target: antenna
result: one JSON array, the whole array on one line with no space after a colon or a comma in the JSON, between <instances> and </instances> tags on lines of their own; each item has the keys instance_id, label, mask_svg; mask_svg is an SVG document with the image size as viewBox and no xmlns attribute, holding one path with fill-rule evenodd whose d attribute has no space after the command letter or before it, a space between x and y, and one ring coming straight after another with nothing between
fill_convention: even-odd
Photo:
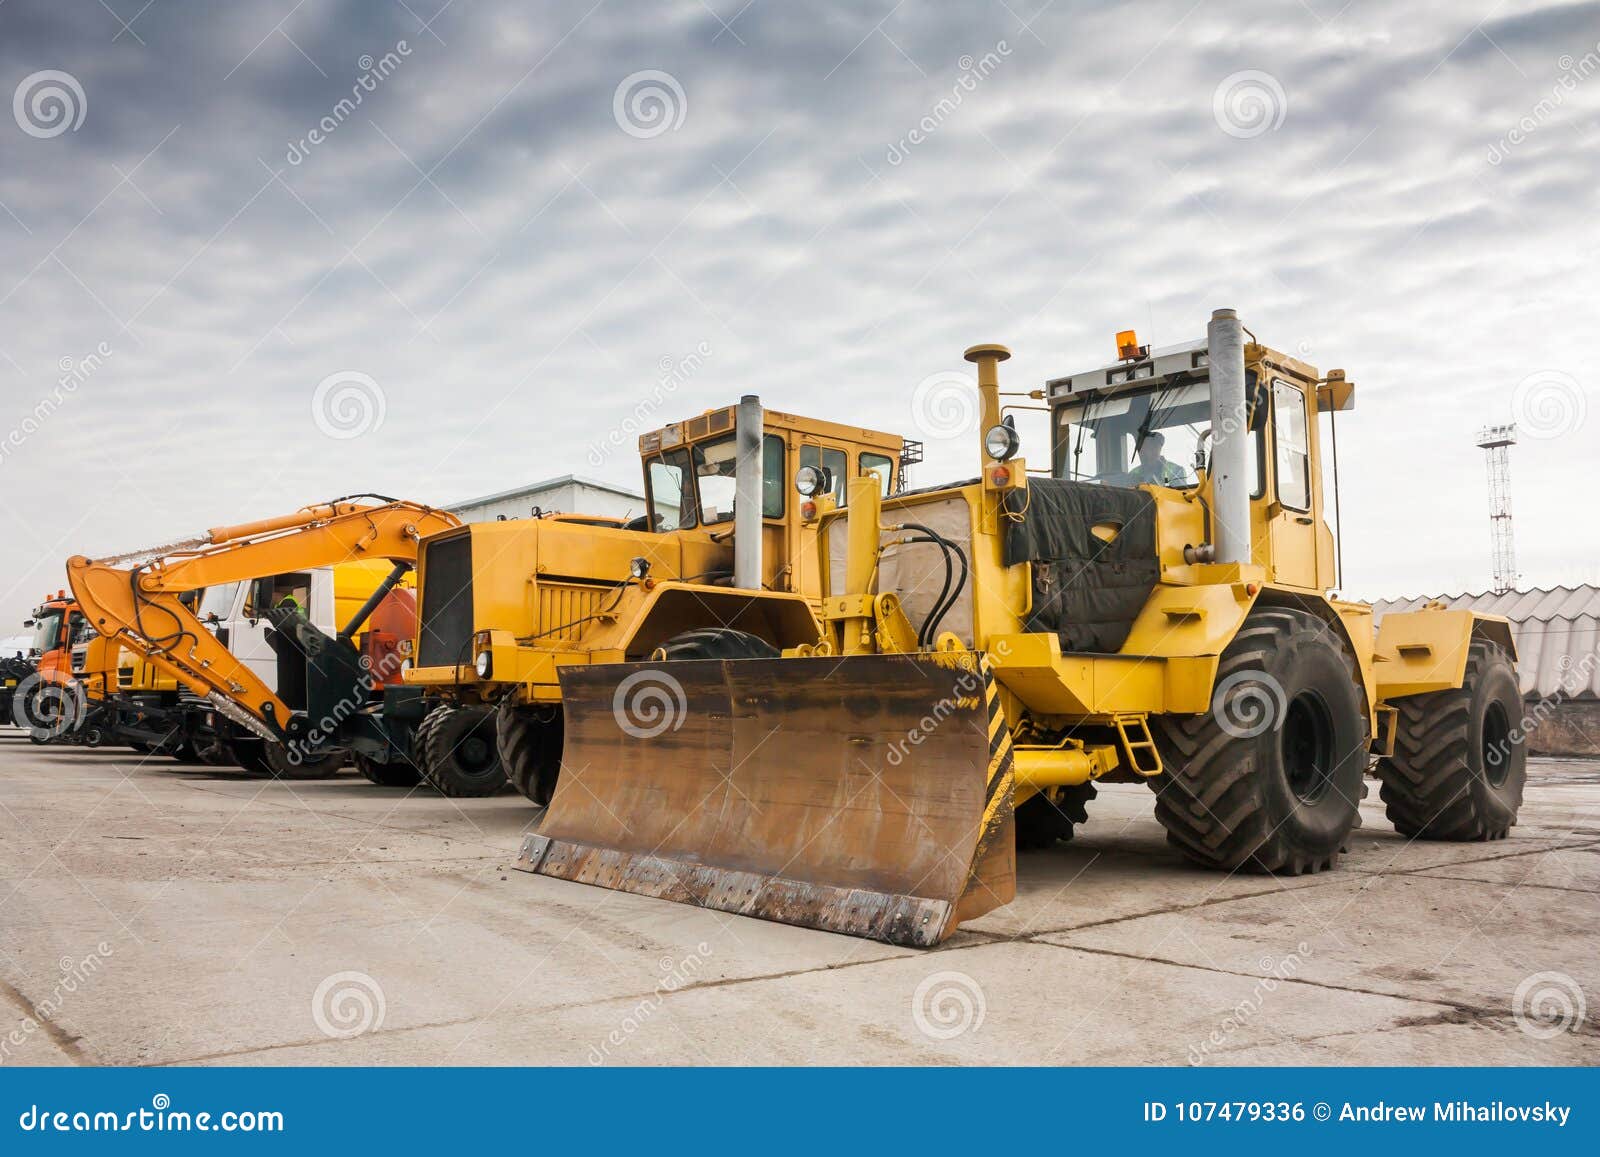
<instances>
[{"instance_id":1,"label":"antenna","mask_svg":"<svg viewBox=\"0 0 1600 1157\"><path fill-rule=\"evenodd\" d=\"M1494 577L1494 593L1504 593L1515 589L1517 580L1510 489L1508 448L1518 442L1515 424L1486 426L1479 432L1476 444L1486 452L1491 537Z\"/></svg>"}]
</instances>

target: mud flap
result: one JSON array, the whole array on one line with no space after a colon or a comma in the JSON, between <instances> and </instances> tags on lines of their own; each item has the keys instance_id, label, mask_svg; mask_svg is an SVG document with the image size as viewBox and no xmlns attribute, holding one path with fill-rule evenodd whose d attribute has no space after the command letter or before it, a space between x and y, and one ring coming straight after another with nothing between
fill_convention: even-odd
<instances>
[{"instance_id":1,"label":"mud flap","mask_svg":"<svg viewBox=\"0 0 1600 1157\"><path fill-rule=\"evenodd\" d=\"M1015 888L1012 750L993 678L980 655L952 654L815 659L711 660L564 668L561 673L566 739L557 791L536 835L526 838L517 865L520 870L765 919L912 946L936 945L964 921L1011 901Z\"/></svg>"}]
</instances>

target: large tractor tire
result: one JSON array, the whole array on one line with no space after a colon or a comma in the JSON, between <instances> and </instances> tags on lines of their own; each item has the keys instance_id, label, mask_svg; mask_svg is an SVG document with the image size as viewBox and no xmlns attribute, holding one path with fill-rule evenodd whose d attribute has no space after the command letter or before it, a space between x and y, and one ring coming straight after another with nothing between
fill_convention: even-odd
<instances>
[{"instance_id":1,"label":"large tractor tire","mask_svg":"<svg viewBox=\"0 0 1600 1157\"><path fill-rule=\"evenodd\" d=\"M1518 724L1524 707L1514 666L1506 652L1496 644L1480 639L1471 643L1462 687L1393 700L1398 712L1394 755L1379 761L1378 773L1387 814L1399 834L1413 838L1450 841L1485 841L1505 838L1516 821L1526 781L1526 738Z\"/></svg>"},{"instance_id":2,"label":"large tractor tire","mask_svg":"<svg viewBox=\"0 0 1600 1157\"><path fill-rule=\"evenodd\" d=\"M348 752L340 750L314 757L308 756L298 760L291 759L288 749L277 743L263 743L263 757L269 772L274 778L290 780L312 780L333 778L339 774L348 759Z\"/></svg>"},{"instance_id":3,"label":"large tractor tire","mask_svg":"<svg viewBox=\"0 0 1600 1157\"><path fill-rule=\"evenodd\" d=\"M1263 607L1252 612L1222 656L1209 713L1152 717L1165 772L1149 781L1157 793L1156 814L1172 844L1192 860L1211 868L1297 875L1333 868L1351 831L1359 826L1370 740L1367 714L1357 664L1341 634L1318 617L1296 610Z\"/></svg>"},{"instance_id":4,"label":"large tractor tire","mask_svg":"<svg viewBox=\"0 0 1600 1157\"><path fill-rule=\"evenodd\" d=\"M1093 782L1038 793L1025 801L1015 809L1016 847L1018 851L1047 849L1058 842L1071 841L1077 826L1087 822L1086 804L1098 794Z\"/></svg>"},{"instance_id":5,"label":"large tractor tire","mask_svg":"<svg viewBox=\"0 0 1600 1157\"><path fill-rule=\"evenodd\" d=\"M563 716L559 705L542 708L520 708L508 697L496 711L496 729L500 754L508 779L514 787L536 805L547 806L552 798L560 769L563 740Z\"/></svg>"},{"instance_id":6,"label":"large tractor tire","mask_svg":"<svg viewBox=\"0 0 1600 1157\"><path fill-rule=\"evenodd\" d=\"M382 761L357 752L352 759L359 773L370 782L379 786L410 787L418 785L422 778L416 766L402 758L391 762Z\"/></svg>"},{"instance_id":7,"label":"large tractor tire","mask_svg":"<svg viewBox=\"0 0 1600 1157\"><path fill-rule=\"evenodd\" d=\"M703 628L688 631L672 637L656 648L651 657L653 661L673 661L719 659L727 660L779 658L779 650L755 635L728 628Z\"/></svg>"},{"instance_id":8,"label":"large tractor tire","mask_svg":"<svg viewBox=\"0 0 1600 1157\"><path fill-rule=\"evenodd\" d=\"M442 794L451 797L483 797L495 794L507 784L507 777L499 755L494 713L488 708L445 705L435 709L424 721L422 774L424 778Z\"/></svg>"}]
</instances>

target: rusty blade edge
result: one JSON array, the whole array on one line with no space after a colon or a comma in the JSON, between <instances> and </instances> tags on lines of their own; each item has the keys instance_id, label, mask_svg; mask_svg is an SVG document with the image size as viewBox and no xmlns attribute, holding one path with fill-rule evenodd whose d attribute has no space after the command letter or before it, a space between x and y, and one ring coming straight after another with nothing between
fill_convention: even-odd
<instances>
[{"instance_id":1,"label":"rusty blade edge","mask_svg":"<svg viewBox=\"0 0 1600 1157\"><path fill-rule=\"evenodd\" d=\"M533 835L526 838L518 855L516 870L732 913L876 940L904 947L932 947L945 938L953 924L953 904L946 900L838 887L598 847Z\"/></svg>"}]
</instances>

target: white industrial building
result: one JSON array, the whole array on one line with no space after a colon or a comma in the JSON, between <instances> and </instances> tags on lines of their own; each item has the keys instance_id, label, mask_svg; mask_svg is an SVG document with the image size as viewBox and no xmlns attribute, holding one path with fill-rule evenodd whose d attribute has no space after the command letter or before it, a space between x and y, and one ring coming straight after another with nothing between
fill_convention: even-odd
<instances>
[{"instance_id":1,"label":"white industrial building","mask_svg":"<svg viewBox=\"0 0 1600 1157\"><path fill-rule=\"evenodd\" d=\"M446 508L468 523L532 517L537 513L587 514L631 518L644 515L645 499L641 493L606 483L568 474L522 487L452 504Z\"/></svg>"},{"instance_id":2,"label":"white industrial building","mask_svg":"<svg viewBox=\"0 0 1600 1157\"><path fill-rule=\"evenodd\" d=\"M1379 622L1386 612L1415 610L1436 601L1448 607L1501 616L1509 619L1518 653L1517 660L1522 692L1529 707L1529 746L1532 753L1551 755L1600 755L1600 587L1585 586L1417 597L1376 601L1374 611Z\"/></svg>"}]
</instances>

